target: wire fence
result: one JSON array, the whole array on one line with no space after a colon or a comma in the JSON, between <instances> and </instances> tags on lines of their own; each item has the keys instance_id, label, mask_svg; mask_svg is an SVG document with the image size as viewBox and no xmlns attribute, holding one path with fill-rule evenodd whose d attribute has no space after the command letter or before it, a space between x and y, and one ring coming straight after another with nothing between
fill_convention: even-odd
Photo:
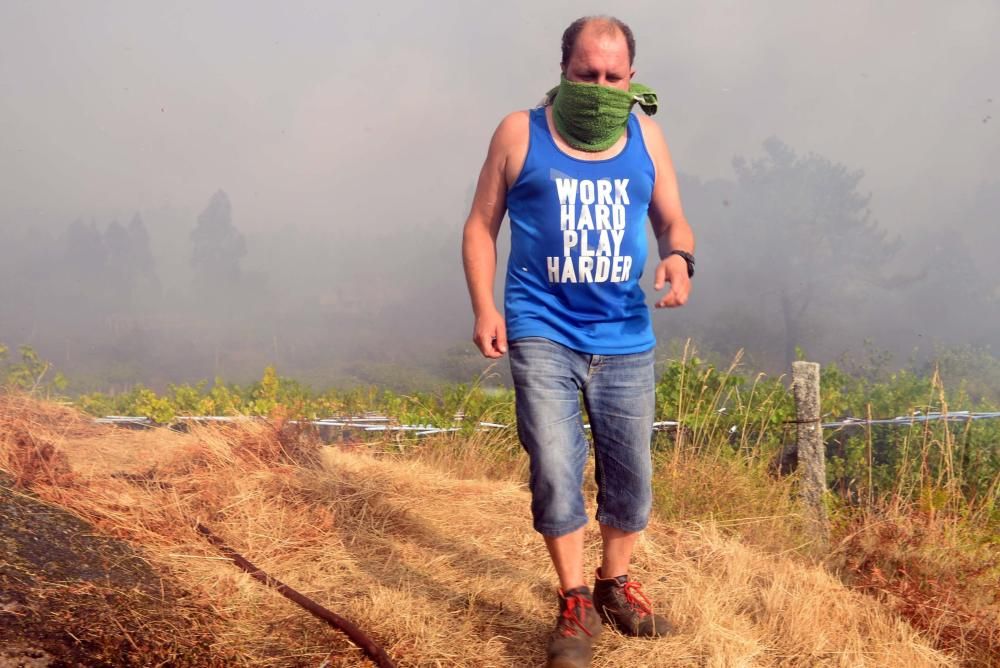
<instances>
[{"instance_id":1,"label":"wire fence","mask_svg":"<svg viewBox=\"0 0 1000 668\"><path fill-rule=\"evenodd\" d=\"M429 424L403 424L392 417L376 414L362 416L338 417L310 420L289 420L290 424L300 424L325 429L358 430L368 432L401 432L419 436L457 432L462 430L463 426L442 427ZM192 423L235 423L250 420L267 419L261 416L178 416L173 423L162 425L145 416L116 416L112 415L94 419L95 423L135 428L176 427ZM481 421L476 424L475 431L484 431L510 429L513 425ZM680 425L677 421L658 421L653 424L654 431L668 431ZM456 414L454 421L459 424L464 421L465 415ZM584 428L590 430L590 425L585 423Z\"/></svg>"},{"instance_id":2,"label":"wire fence","mask_svg":"<svg viewBox=\"0 0 1000 668\"><path fill-rule=\"evenodd\" d=\"M454 416L454 426L444 427L428 424L404 424L393 417L372 413L357 416L335 417L311 420L293 420L288 422L329 430L343 429L376 432L402 433L419 436L459 432L466 417L462 412ZM916 411L912 414L886 418L871 419L847 417L836 420L820 422L823 429L835 429L876 425L908 426L928 422L965 422L1000 418L1000 411L991 412L954 411L945 413ZM192 423L231 423L243 421L265 419L260 416L179 416L170 424L162 425L145 416L112 416L95 418L95 423L137 428L151 428L160 426L177 427ZM682 424L674 419L653 422L653 431L673 431ZM512 425L482 421L478 421L474 431L486 431L512 428ZM590 430L590 425L585 423L584 428Z\"/></svg>"},{"instance_id":3,"label":"wire fence","mask_svg":"<svg viewBox=\"0 0 1000 668\"><path fill-rule=\"evenodd\" d=\"M943 421L944 422L964 422L1000 418L1000 411L994 412L981 412L957 411L945 413L935 412L922 413L918 411L910 415L900 416L892 418L873 419L848 417L835 421L821 423L822 428L838 428L856 426L879 425L899 425L904 426L919 423Z\"/></svg>"}]
</instances>

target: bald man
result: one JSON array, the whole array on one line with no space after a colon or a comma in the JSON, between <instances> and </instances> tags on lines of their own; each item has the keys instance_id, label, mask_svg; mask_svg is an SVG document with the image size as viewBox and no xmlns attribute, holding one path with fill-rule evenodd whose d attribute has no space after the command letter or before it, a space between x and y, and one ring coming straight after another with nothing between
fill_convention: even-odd
<instances>
[{"instance_id":1,"label":"bald man","mask_svg":"<svg viewBox=\"0 0 1000 668\"><path fill-rule=\"evenodd\" d=\"M645 222L649 218L661 257L652 282L657 292L668 286L655 307L680 307L687 301L694 271L694 237L683 213L671 158L661 130L651 119L630 112L637 102L648 115L656 111L656 93L632 82L635 45L629 26L612 17L584 17L571 24L563 34L560 85L549 92L540 108L508 114L494 132L464 231L463 260L475 318L474 341L486 358L498 358L508 353L515 387L518 436L530 459L533 528L542 534L559 579L559 616L548 642L548 666L564 668L590 665L593 643L606 623L631 636L662 636L672 631L666 619L654 612L639 583L628 576L635 541L648 522L652 501L650 444L654 411L654 339L650 314L640 282L647 253ZM578 399L582 392L594 443L598 519L603 547L593 592L585 581L583 549L587 516L581 487L589 450ZM511 223L511 251L506 274L503 316L493 301L497 234L506 213Z\"/></svg>"}]
</instances>

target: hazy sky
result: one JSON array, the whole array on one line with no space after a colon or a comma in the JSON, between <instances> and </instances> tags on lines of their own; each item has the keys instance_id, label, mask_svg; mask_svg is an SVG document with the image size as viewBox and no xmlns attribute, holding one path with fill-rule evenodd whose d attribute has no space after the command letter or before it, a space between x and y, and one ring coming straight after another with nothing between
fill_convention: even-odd
<instances>
[{"instance_id":1,"label":"hazy sky","mask_svg":"<svg viewBox=\"0 0 1000 668\"><path fill-rule=\"evenodd\" d=\"M67 2L4 0L0 3L0 225L38 218L67 221L82 215L102 217L168 206L196 214L218 187L230 193L237 225L252 231L290 218L359 240L435 224L459 225L490 134L505 112L533 105L558 78L559 38L565 25L582 13L613 13L631 24L637 39L637 79L661 92L660 116L679 170L704 178L729 177L733 155L756 155L763 139L774 134L800 152L814 151L867 173L861 187L872 192L874 215L890 229L947 219L983 182L998 180L1000 155L1000 1L815 2L483 2Z\"/></svg>"}]
</instances>

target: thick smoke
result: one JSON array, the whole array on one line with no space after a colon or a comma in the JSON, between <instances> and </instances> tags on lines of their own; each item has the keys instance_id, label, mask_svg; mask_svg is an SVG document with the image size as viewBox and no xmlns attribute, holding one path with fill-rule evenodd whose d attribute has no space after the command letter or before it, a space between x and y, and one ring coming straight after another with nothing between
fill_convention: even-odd
<instances>
[{"instance_id":1,"label":"thick smoke","mask_svg":"<svg viewBox=\"0 0 1000 668\"><path fill-rule=\"evenodd\" d=\"M472 378L488 365L471 350L471 322L458 250L461 228L490 134L505 113L533 105L558 77L559 34L578 12L574 4L443 2L429 8L405 3L284 7L237 3L179 6L6 3L0 10L0 185L0 343L33 345L84 390L209 379L247 380L268 364L316 385L378 383L404 388ZM1000 94L995 74L1000 68L1000 8L989 3L812 4L709 2L606 7L632 25L638 44L635 79L658 89L663 104L659 115L678 170L685 209L698 238L698 269L689 306L654 316L661 343L692 337L706 350L724 357L744 347L755 366L782 373L800 348L812 359L832 360L870 348L890 351L899 365L949 346L996 347L1000 325L1000 270L993 256L1000 240Z\"/></svg>"}]
</instances>

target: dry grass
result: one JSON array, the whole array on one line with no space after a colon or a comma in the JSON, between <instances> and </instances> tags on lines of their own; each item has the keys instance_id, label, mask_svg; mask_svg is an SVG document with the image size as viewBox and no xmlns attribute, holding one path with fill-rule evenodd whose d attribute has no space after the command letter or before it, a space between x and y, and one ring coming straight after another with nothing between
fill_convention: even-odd
<instances>
[{"instance_id":1,"label":"dry grass","mask_svg":"<svg viewBox=\"0 0 1000 668\"><path fill-rule=\"evenodd\" d=\"M1000 558L996 538L984 544L981 537L971 533L953 516L932 515L907 506L894 505L871 510L857 517L840 531L846 535L828 561L850 585L877 597L933 640L935 645L963 658L963 665L987 668L1000 664Z\"/></svg>"},{"instance_id":2,"label":"dry grass","mask_svg":"<svg viewBox=\"0 0 1000 668\"><path fill-rule=\"evenodd\" d=\"M517 476L505 480L499 460L489 467L494 480L476 476L477 443L454 444L464 459L438 456L437 464L370 452L365 447L321 448L287 427L252 421L229 427L194 427L190 433L124 431L91 425L73 412L10 396L0 398L0 469L10 472L39 495L95 523L103 531L139 544L152 566L171 574L211 610L215 650L238 657L245 665L366 665L360 654L335 633L222 559L192 528L199 519L264 570L360 625L383 645L399 666L541 666L544 640L555 617L555 579L539 537L530 528L527 493ZM824 570L786 555L768 555L725 534L715 524L652 524L639 544L633 571L681 632L666 641L641 641L607 633L598 644L595 667L629 666L946 666L958 663L932 647L912 628L870 598L848 590ZM596 529L589 536L588 564L597 565Z\"/></svg>"},{"instance_id":3,"label":"dry grass","mask_svg":"<svg viewBox=\"0 0 1000 668\"><path fill-rule=\"evenodd\" d=\"M729 534L738 535L743 542L765 552L792 552L808 555L815 553L814 545L803 541L806 535L794 491L795 480L791 477L777 478L769 474L766 464L748 464L738 459L687 456L678 458L664 457L656 471L654 486L656 507L660 517L672 520L688 518L706 518Z\"/></svg>"}]
</instances>

